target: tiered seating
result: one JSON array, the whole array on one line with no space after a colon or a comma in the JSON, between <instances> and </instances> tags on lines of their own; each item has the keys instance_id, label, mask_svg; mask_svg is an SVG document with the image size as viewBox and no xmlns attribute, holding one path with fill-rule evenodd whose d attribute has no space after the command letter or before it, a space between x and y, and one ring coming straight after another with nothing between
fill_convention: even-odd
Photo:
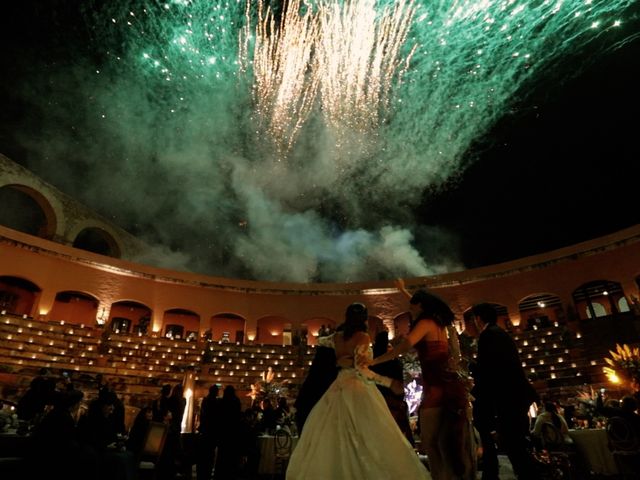
<instances>
[{"instance_id":1,"label":"tiered seating","mask_svg":"<svg viewBox=\"0 0 640 480\"><path fill-rule=\"evenodd\" d=\"M528 374L535 374L538 380L536 384L542 394L547 394L573 390L578 386L586 384L599 384L605 381L602 368L605 364L604 359L599 357L592 358L584 347L580 333L568 331L557 323L547 328L534 327L533 329L519 332L511 332L518 347L523 366Z\"/></svg>"},{"instance_id":2,"label":"tiered seating","mask_svg":"<svg viewBox=\"0 0 640 480\"><path fill-rule=\"evenodd\" d=\"M24 390L41 367L75 372L74 379L89 396L96 387L95 377L100 374L115 385L119 393L127 396L128 403L142 405L158 394L158 387L165 383L175 384L183 380L185 371L193 370L195 377L196 397L204 396L210 384L233 385L242 397L270 365L274 369L277 382L285 382L295 387L301 383L311 362L314 351L314 347L305 347L199 342L105 332L101 329L55 322L44 322L12 315L0 315L0 373L13 373L19 390ZM601 355L585 349L579 333L571 332L557 324L552 327L510 332L516 342L526 373L536 373L536 386L540 394L566 398L586 384L596 387L604 386L605 378L601 370L605 363ZM0 381L6 381L6 374Z\"/></svg>"},{"instance_id":3,"label":"tiered seating","mask_svg":"<svg viewBox=\"0 0 640 480\"><path fill-rule=\"evenodd\" d=\"M193 342L124 334L107 333L102 330L56 322L45 323L28 318L4 315L0 319L0 364L7 365L16 373L26 378L20 383L25 386L38 369L44 367L73 371L83 374L107 376L122 393L144 397L152 397L158 394L158 386L164 383L177 383L182 380L185 371L192 369L196 375L196 388L206 389L211 383L231 384L241 391L250 389L250 384L255 383L269 365L274 369L276 381L300 384L311 362L313 347L303 347L260 345L239 345L227 343Z\"/></svg>"}]
</instances>

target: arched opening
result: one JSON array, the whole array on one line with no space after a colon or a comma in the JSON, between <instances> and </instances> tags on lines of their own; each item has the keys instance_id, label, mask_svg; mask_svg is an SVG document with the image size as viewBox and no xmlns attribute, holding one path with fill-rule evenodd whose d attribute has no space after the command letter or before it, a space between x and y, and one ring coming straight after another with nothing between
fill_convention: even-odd
<instances>
[{"instance_id":1,"label":"arched opening","mask_svg":"<svg viewBox=\"0 0 640 480\"><path fill-rule=\"evenodd\" d=\"M53 306L49 313L48 318L58 321L80 325L86 325L93 326L96 322L96 317L99 304L97 299L85 293L74 291L64 291L57 293Z\"/></svg>"},{"instance_id":2,"label":"arched opening","mask_svg":"<svg viewBox=\"0 0 640 480\"><path fill-rule=\"evenodd\" d=\"M121 253L117 243L113 237L107 232L99 228L91 227L81 230L74 240L73 247L87 251L115 258L120 258Z\"/></svg>"},{"instance_id":3,"label":"arched opening","mask_svg":"<svg viewBox=\"0 0 640 480\"><path fill-rule=\"evenodd\" d=\"M7 185L0 188L0 203L3 207L0 211L0 224L21 232L48 239L54 238L56 228L56 216L51 205L44 195L29 187L22 185Z\"/></svg>"},{"instance_id":4,"label":"arched opening","mask_svg":"<svg viewBox=\"0 0 640 480\"><path fill-rule=\"evenodd\" d=\"M620 311L618 305L621 298L625 297L622 287L618 282L603 280L598 280L583 284L574 291L572 295L576 310L579 314L581 319L596 318L605 316L618 314ZM594 306L599 304L602 308Z\"/></svg>"},{"instance_id":5,"label":"arched opening","mask_svg":"<svg viewBox=\"0 0 640 480\"><path fill-rule=\"evenodd\" d=\"M625 298L624 296L619 299L618 304L618 309L621 313L628 312L630 311L630 307L626 297Z\"/></svg>"},{"instance_id":6,"label":"arched opening","mask_svg":"<svg viewBox=\"0 0 640 480\"><path fill-rule=\"evenodd\" d=\"M164 312L163 319L163 335L168 338L177 339L186 339L190 341L194 341L198 339L200 326L200 316L194 312L183 309L171 309Z\"/></svg>"},{"instance_id":7,"label":"arched opening","mask_svg":"<svg viewBox=\"0 0 640 480\"><path fill-rule=\"evenodd\" d=\"M317 339L322 328L326 329L335 330L336 324L334 320L324 317L315 317L305 321L302 325L303 331L306 326L307 336L307 345L317 345Z\"/></svg>"},{"instance_id":8,"label":"arched opening","mask_svg":"<svg viewBox=\"0 0 640 480\"><path fill-rule=\"evenodd\" d=\"M561 299L555 295L546 293L535 294L529 295L521 300L518 305L521 321L521 326L528 330L540 328L547 328L560 323L565 323L566 318Z\"/></svg>"},{"instance_id":9,"label":"arched opening","mask_svg":"<svg viewBox=\"0 0 640 480\"><path fill-rule=\"evenodd\" d=\"M585 307L584 313L588 319L607 316L607 311L603 304L595 301L591 303L591 308Z\"/></svg>"},{"instance_id":10,"label":"arched opening","mask_svg":"<svg viewBox=\"0 0 640 480\"><path fill-rule=\"evenodd\" d=\"M22 278L10 276L0 276L0 311L10 314L19 315L31 315L35 304L42 290L37 285L30 281Z\"/></svg>"},{"instance_id":11,"label":"arched opening","mask_svg":"<svg viewBox=\"0 0 640 480\"><path fill-rule=\"evenodd\" d=\"M220 313L211 317L210 322L209 333L205 332L205 337L213 341L224 342L224 343L229 342L244 343L244 337L246 320L241 316L231 313Z\"/></svg>"},{"instance_id":12,"label":"arched opening","mask_svg":"<svg viewBox=\"0 0 640 480\"><path fill-rule=\"evenodd\" d=\"M257 320L257 328L256 343L267 344L282 345L284 338L284 331L286 326L292 324L289 320L280 316L265 316Z\"/></svg>"},{"instance_id":13,"label":"arched opening","mask_svg":"<svg viewBox=\"0 0 640 480\"><path fill-rule=\"evenodd\" d=\"M133 301L120 301L112 304L108 321L109 329L115 333L133 333L144 334L148 333L148 328L150 324L152 312L150 308L143 304Z\"/></svg>"}]
</instances>

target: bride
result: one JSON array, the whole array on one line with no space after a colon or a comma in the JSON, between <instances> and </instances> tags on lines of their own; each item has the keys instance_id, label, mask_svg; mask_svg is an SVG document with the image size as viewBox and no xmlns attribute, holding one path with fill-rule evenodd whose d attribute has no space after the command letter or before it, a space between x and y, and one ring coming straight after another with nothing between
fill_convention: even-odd
<instances>
[{"instance_id":1,"label":"bride","mask_svg":"<svg viewBox=\"0 0 640 480\"><path fill-rule=\"evenodd\" d=\"M297 446L292 454L286 476L287 480L339 479L344 480L403 478L410 480L431 478L410 444L399 429L375 383L379 383L401 392L402 383L376 374L367 368L352 363L350 367L342 368L335 380L310 413ZM364 355L371 358L370 338L367 332L367 309L362 303L349 305L342 330L329 337L322 343L332 342L338 359L355 358Z\"/></svg>"}]
</instances>

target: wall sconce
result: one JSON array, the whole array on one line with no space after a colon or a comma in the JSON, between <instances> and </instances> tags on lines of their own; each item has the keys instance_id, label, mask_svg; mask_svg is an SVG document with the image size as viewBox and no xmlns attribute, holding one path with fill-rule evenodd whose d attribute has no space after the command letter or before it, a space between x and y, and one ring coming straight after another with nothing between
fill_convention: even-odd
<instances>
[{"instance_id":1,"label":"wall sconce","mask_svg":"<svg viewBox=\"0 0 640 480\"><path fill-rule=\"evenodd\" d=\"M96 316L96 321L98 325L105 325L106 322L108 318L108 314L107 309L106 307L102 307L102 308L98 310L98 312Z\"/></svg>"}]
</instances>

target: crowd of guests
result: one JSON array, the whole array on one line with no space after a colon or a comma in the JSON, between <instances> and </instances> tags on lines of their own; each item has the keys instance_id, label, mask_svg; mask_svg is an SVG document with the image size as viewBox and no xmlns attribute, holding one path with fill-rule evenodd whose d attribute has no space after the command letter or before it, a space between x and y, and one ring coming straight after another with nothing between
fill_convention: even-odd
<instances>
[{"instance_id":1,"label":"crowd of guests","mask_svg":"<svg viewBox=\"0 0 640 480\"><path fill-rule=\"evenodd\" d=\"M476 442L480 444L482 480L499 479L497 437L519 479L539 478L540 473L531 449L545 449L550 430L559 442L570 448L572 442L569 433L571 418L565 419L555 401L541 401L523 369L516 345L509 333L498 325L495 308L489 304L474 305L473 312L479 332L476 358L463 366L451 309L441 299L423 290L410 294L401 282L398 288L407 295L413 317L410 333L391 344L386 330L376 335L373 349L374 359L366 364L370 369L394 382L402 384L404 374L400 355L415 349L421 367L424 390L416 433L410 428L407 407L403 394L390 386L378 386L393 418L409 443L428 454L432 479L476 479ZM135 479L151 422L166 424L167 434L164 449L157 460L157 479L172 479L187 472L195 463L198 480L256 478L260 459L259 434L274 432L294 418L285 397L271 399L255 391L249 408L244 410L233 386L226 386L221 396L219 386L213 384L201 405L196 440L192 445L185 445L181 430L186 404L183 385L164 385L155 401L140 410L129 431L125 427L124 406L109 383L98 385L98 395L80 412L84 394L66 377L57 379L44 371L35 378L17 406L17 414L24 424L31 424L34 447L30 451L29 468L36 478L58 475L67 479ZM352 358L341 364L333 349L320 345L295 403L295 431L302 432L307 416L336 378L340 369L361 360ZM640 433L637 399L629 395L618 402L599 403L596 407L598 415L623 418L639 439ZM266 386L275 380L272 366L260 376ZM528 411L532 403L543 407L532 424ZM317 336L326 337L337 331L322 325ZM416 446L414 434L421 439Z\"/></svg>"},{"instance_id":2,"label":"crowd of guests","mask_svg":"<svg viewBox=\"0 0 640 480\"><path fill-rule=\"evenodd\" d=\"M136 474L135 454L126 448L124 442L126 435L124 406L110 384L99 384L97 396L81 410L84 393L75 387L67 374L58 379L43 369L31 382L30 387L17 404L17 414L22 426L30 428L32 445L28 452L25 476L35 478L49 477L71 479L134 479Z\"/></svg>"},{"instance_id":3,"label":"crowd of guests","mask_svg":"<svg viewBox=\"0 0 640 480\"><path fill-rule=\"evenodd\" d=\"M279 397L275 406L270 398L266 397L254 399L250 407L242 410L241 402L232 386L226 386L220 398L218 385L212 385L207 396L202 400L199 424L199 446L197 466L197 476L199 480L209 479L213 469L215 479L251 479L257 476L260 457L259 435L272 434L280 427L285 427L285 420L291 413L286 397Z\"/></svg>"},{"instance_id":4,"label":"crowd of guests","mask_svg":"<svg viewBox=\"0 0 640 480\"><path fill-rule=\"evenodd\" d=\"M137 479L140 461L152 460L155 465L155 478L161 480L179 478L191 478L191 470L195 464L198 479L251 479L257 476L260 453L258 438L261 433L273 433L291 414L286 397L279 397L274 406L269 398L258 398L244 411L233 386L226 386L221 396L219 386L211 385L208 395L202 399L197 434L181 435L181 424L186 406L183 384L163 385L158 396L148 405L140 409L128 430L125 425L125 407L110 384L100 384L95 398L87 403L84 393L75 387L66 375L58 379L43 369L17 404L17 414L24 433L29 433L32 444L28 453L26 478L48 478L116 480ZM167 430L164 445L158 457L146 458L144 450L148 434L153 423L163 424Z\"/></svg>"}]
</instances>

